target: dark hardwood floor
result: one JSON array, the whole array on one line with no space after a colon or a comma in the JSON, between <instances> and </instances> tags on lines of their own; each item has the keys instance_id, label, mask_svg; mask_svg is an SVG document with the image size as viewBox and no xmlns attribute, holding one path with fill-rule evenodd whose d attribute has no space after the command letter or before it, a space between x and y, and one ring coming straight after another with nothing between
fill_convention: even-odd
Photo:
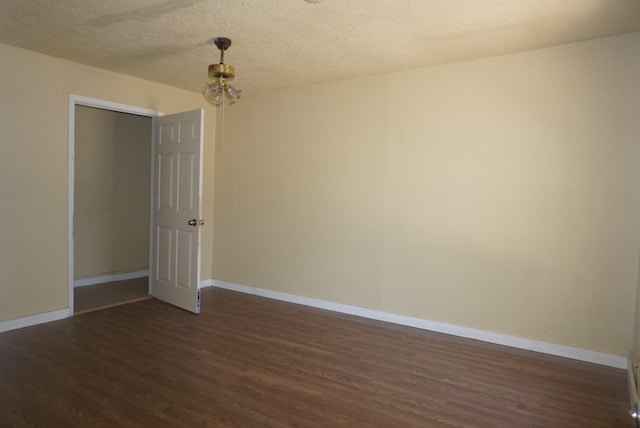
<instances>
[{"instance_id":1,"label":"dark hardwood floor","mask_svg":"<svg viewBox=\"0 0 640 428\"><path fill-rule=\"evenodd\" d=\"M75 314L114 306L148 298L149 278L145 277L131 279L93 285L74 288L74 310Z\"/></svg>"},{"instance_id":2,"label":"dark hardwood floor","mask_svg":"<svg viewBox=\"0 0 640 428\"><path fill-rule=\"evenodd\" d=\"M0 334L0 427L190 427L199 426L222 427L510 427L631 427L625 372L621 370L448 336L208 287L203 290L202 313L196 316L153 299L88 313L68 319Z\"/></svg>"}]
</instances>

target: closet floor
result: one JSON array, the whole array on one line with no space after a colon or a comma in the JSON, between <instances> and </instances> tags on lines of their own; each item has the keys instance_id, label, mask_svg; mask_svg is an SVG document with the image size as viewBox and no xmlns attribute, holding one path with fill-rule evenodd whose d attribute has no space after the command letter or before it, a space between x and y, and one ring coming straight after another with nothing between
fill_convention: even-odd
<instances>
[{"instance_id":1,"label":"closet floor","mask_svg":"<svg viewBox=\"0 0 640 428\"><path fill-rule=\"evenodd\" d=\"M150 297L148 293L148 277L143 277L132 279L112 282L88 286L78 287L74 288L74 313L77 314L119 305L145 299Z\"/></svg>"}]
</instances>

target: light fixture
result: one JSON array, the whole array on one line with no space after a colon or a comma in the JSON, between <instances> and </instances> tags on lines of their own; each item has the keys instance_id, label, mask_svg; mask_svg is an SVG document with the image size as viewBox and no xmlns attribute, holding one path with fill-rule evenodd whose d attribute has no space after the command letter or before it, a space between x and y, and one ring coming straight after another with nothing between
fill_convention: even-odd
<instances>
[{"instance_id":1,"label":"light fixture","mask_svg":"<svg viewBox=\"0 0 640 428\"><path fill-rule=\"evenodd\" d=\"M204 98L211 104L215 106L221 105L225 96L229 100L229 104L234 104L241 94L241 91L228 84L235 76L235 69L233 66L224 64L224 51L231 46L231 40L225 37L218 37L214 39L215 45L220 49L221 55L219 64L210 64L208 70L208 76L214 81L206 83L202 91Z\"/></svg>"}]
</instances>

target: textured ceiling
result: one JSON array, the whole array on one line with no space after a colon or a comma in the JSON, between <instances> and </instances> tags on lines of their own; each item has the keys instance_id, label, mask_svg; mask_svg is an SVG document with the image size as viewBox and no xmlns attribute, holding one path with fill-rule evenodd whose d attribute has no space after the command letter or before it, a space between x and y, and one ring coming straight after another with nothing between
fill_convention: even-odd
<instances>
[{"instance_id":1,"label":"textured ceiling","mask_svg":"<svg viewBox=\"0 0 640 428\"><path fill-rule=\"evenodd\" d=\"M219 61L219 52L212 42L213 37L227 36L234 42L225 55L225 62L236 67L235 86L245 91L311 83L407 69L502 54L585 40L640 30L640 0L325 0L315 5L301 0L0 0L0 42L198 92L207 78L207 65Z\"/></svg>"}]
</instances>

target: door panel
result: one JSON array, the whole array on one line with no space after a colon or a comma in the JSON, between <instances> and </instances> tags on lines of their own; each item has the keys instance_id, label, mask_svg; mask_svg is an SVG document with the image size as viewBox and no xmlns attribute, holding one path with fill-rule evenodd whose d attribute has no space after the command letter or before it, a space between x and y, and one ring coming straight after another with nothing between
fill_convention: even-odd
<instances>
[{"instance_id":1,"label":"door panel","mask_svg":"<svg viewBox=\"0 0 640 428\"><path fill-rule=\"evenodd\" d=\"M178 180L179 189L178 190L178 210L182 211L186 210L191 212L194 208L193 189L194 165L194 156L191 154L181 154L179 156L179 168L180 176Z\"/></svg>"},{"instance_id":2,"label":"door panel","mask_svg":"<svg viewBox=\"0 0 640 428\"><path fill-rule=\"evenodd\" d=\"M200 275L200 236L202 169L203 109L194 111L158 117L155 153L154 196L154 249L151 264L151 293L154 297L195 313L200 312L200 294L198 288L198 282Z\"/></svg>"},{"instance_id":3,"label":"door panel","mask_svg":"<svg viewBox=\"0 0 640 428\"><path fill-rule=\"evenodd\" d=\"M191 269L188 261L192 259L191 251L192 247L192 234L188 231L178 230L177 240L178 238L177 246L179 254L180 252L184 256L178 259L177 270L177 286L182 287L189 287L191 280Z\"/></svg>"},{"instance_id":4,"label":"door panel","mask_svg":"<svg viewBox=\"0 0 640 428\"><path fill-rule=\"evenodd\" d=\"M173 172L173 155L160 153L161 154L157 154L158 160L157 170L158 178L156 185L157 185L157 208L171 208L173 195L172 196Z\"/></svg>"}]
</instances>

